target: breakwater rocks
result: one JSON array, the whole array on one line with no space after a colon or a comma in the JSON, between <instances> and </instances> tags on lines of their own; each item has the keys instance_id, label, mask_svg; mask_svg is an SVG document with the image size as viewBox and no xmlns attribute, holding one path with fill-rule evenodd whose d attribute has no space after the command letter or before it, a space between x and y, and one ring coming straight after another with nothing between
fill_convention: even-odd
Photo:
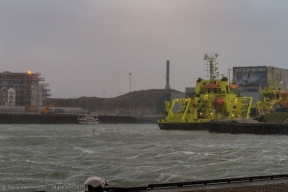
<instances>
[{"instance_id":1,"label":"breakwater rocks","mask_svg":"<svg viewBox=\"0 0 288 192\"><path fill-rule=\"evenodd\" d=\"M78 124L77 117L77 115L71 114L35 114L15 113L0 113L0 124Z\"/></svg>"}]
</instances>

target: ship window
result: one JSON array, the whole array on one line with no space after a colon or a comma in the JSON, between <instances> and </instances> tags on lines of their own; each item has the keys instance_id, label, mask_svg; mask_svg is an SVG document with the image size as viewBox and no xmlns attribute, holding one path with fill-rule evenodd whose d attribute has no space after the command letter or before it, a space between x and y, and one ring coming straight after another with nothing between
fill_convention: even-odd
<instances>
[{"instance_id":1,"label":"ship window","mask_svg":"<svg viewBox=\"0 0 288 192\"><path fill-rule=\"evenodd\" d=\"M203 94L207 93L207 89L206 88L202 90L201 93L202 94Z\"/></svg>"},{"instance_id":2,"label":"ship window","mask_svg":"<svg viewBox=\"0 0 288 192\"><path fill-rule=\"evenodd\" d=\"M264 94L264 97L269 97L271 99L275 98L274 97L274 93L268 93Z\"/></svg>"},{"instance_id":3,"label":"ship window","mask_svg":"<svg viewBox=\"0 0 288 192\"><path fill-rule=\"evenodd\" d=\"M221 88L213 88L213 93L220 94L221 92Z\"/></svg>"},{"instance_id":4,"label":"ship window","mask_svg":"<svg viewBox=\"0 0 288 192\"><path fill-rule=\"evenodd\" d=\"M243 89L243 92L258 92L257 89L254 89L251 88L247 89Z\"/></svg>"},{"instance_id":5,"label":"ship window","mask_svg":"<svg viewBox=\"0 0 288 192\"><path fill-rule=\"evenodd\" d=\"M276 99L279 99L279 94L276 94Z\"/></svg>"}]
</instances>

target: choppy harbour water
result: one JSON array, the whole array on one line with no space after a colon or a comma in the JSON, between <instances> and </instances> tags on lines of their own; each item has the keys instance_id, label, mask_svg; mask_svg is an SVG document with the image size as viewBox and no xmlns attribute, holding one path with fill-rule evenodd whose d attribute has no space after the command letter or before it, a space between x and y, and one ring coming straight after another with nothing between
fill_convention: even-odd
<instances>
[{"instance_id":1,"label":"choppy harbour water","mask_svg":"<svg viewBox=\"0 0 288 192\"><path fill-rule=\"evenodd\" d=\"M282 135L217 134L210 133L206 131L176 131L160 130L157 125L150 124L136 125L117 125L99 124L97 125L0 125L0 190L7 191L17 191L17 187L27 187L26 191L33 191L43 189L50 191L61 189L68 191L83 191L82 186L84 181L91 176L101 176L108 180L109 186L145 186L149 184L197 180L216 179L231 177L254 176L276 174L287 174L286 168L288 164L288 136Z\"/></svg>"}]
</instances>

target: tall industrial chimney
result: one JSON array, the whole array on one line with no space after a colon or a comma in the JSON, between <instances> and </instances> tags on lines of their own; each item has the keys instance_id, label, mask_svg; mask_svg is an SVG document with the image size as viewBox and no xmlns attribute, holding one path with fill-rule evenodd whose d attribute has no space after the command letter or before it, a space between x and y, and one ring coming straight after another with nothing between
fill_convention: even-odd
<instances>
[{"instance_id":1,"label":"tall industrial chimney","mask_svg":"<svg viewBox=\"0 0 288 192\"><path fill-rule=\"evenodd\" d=\"M165 89L170 89L169 80L169 72L170 74L169 70L170 66L169 64L169 60L167 60L166 71L166 84Z\"/></svg>"}]
</instances>

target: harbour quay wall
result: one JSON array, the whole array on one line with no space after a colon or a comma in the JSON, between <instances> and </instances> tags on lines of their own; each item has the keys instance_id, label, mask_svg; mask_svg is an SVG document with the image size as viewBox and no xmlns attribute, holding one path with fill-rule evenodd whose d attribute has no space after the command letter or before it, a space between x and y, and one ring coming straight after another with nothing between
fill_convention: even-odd
<instances>
[{"instance_id":1,"label":"harbour quay wall","mask_svg":"<svg viewBox=\"0 0 288 192\"><path fill-rule=\"evenodd\" d=\"M209 132L220 133L225 133L238 134L242 133L247 134L251 134L270 135L277 134L288 135L288 124L282 123L277 123L257 122L253 123L249 122L245 123L246 122L236 122L238 121L224 122L217 121L213 122L213 120L210 124L209 128Z\"/></svg>"},{"instance_id":2,"label":"harbour quay wall","mask_svg":"<svg viewBox=\"0 0 288 192\"><path fill-rule=\"evenodd\" d=\"M157 116L138 116L120 115L98 115L97 117L99 121L100 124L157 124L157 120L161 117Z\"/></svg>"},{"instance_id":3,"label":"harbour quay wall","mask_svg":"<svg viewBox=\"0 0 288 192\"><path fill-rule=\"evenodd\" d=\"M0 124L78 124L77 117L77 115L71 114L36 114L16 113L0 113Z\"/></svg>"}]
</instances>

